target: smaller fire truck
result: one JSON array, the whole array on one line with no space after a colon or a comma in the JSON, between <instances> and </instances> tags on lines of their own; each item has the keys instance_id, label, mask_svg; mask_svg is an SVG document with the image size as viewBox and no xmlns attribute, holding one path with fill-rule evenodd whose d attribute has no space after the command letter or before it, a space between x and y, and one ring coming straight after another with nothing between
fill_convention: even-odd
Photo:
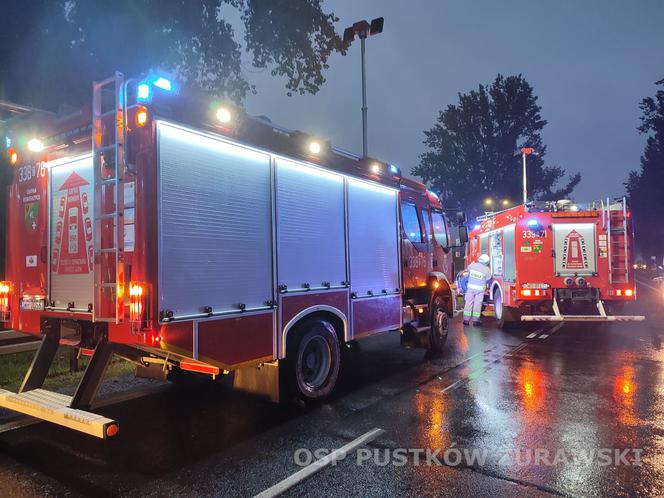
<instances>
[{"instance_id":1,"label":"smaller fire truck","mask_svg":"<svg viewBox=\"0 0 664 498\"><path fill-rule=\"evenodd\" d=\"M583 321L606 322L644 320L643 316L623 315L623 307L636 299L635 279L631 262L633 250L633 230L630 212L624 198L599 201L584 205L569 201L545 202L532 202L480 217L470 232L467 250L467 262L476 261L480 254L489 254L493 279L490 284L488 297L493 303L496 320L501 327L520 321Z\"/></svg>"},{"instance_id":2,"label":"smaller fire truck","mask_svg":"<svg viewBox=\"0 0 664 498\"><path fill-rule=\"evenodd\" d=\"M346 344L379 333L400 330L403 344L442 349L455 308L452 248L467 241L464 229L452 239L442 202L420 183L402 177L397 166L344 151L317 137L276 126L268 118L248 116L242 109L183 88L162 74L127 80L120 73L93 85L93 104L69 115L33 113L11 122L9 160L14 176L8 190L6 273L0 283L0 321L8 327L42 337L42 343L18 393L0 390L1 406L105 439L118 433L118 422L88 411L110 359L116 355L137 365L137 374L167 378L187 371L217 377L232 373L235 388L267 395L276 400L297 396L309 401L329 395L335 385ZM41 389L58 347L65 345L94 353L73 397Z\"/></svg>"}]
</instances>

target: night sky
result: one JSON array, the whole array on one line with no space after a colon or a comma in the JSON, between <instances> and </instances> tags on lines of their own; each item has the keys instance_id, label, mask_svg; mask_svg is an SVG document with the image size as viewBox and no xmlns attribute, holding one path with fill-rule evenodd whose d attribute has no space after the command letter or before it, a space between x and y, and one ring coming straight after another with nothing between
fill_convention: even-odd
<instances>
[{"instance_id":1,"label":"night sky","mask_svg":"<svg viewBox=\"0 0 664 498\"><path fill-rule=\"evenodd\" d=\"M506 75L522 73L533 86L548 124L543 131L548 150L547 162L582 173L583 179L574 194L579 202L612 195L623 195L623 184L630 170L637 169L645 138L637 133L640 99L655 92L654 82L664 77L664 0L505 1L487 0L424 1L328 0L323 5L339 16L338 31L358 20L385 17L385 32L367 40L367 56L369 124L369 155L399 164L405 172L418 163L423 147L423 130L432 127L440 109L457 101L457 93L475 89L479 83L490 83L498 72ZM269 73L246 66L246 75L257 87L258 94L248 96L246 104L250 114L264 114L283 126L315 133L330 139L335 146L361 153L360 46L356 40L346 56L336 55L330 59L326 83L317 95L287 97L283 84Z\"/></svg>"}]
</instances>

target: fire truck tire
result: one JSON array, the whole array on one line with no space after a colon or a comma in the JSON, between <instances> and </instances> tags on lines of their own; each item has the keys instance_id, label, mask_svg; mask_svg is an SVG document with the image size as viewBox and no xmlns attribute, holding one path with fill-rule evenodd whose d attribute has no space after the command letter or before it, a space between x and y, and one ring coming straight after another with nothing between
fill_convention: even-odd
<instances>
[{"instance_id":1,"label":"fire truck tire","mask_svg":"<svg viewBox=\"0 0 664 498\"><path fill-rule=\"evenodd\" d=\"M502 292L499 289L494 296L494 307L496 323L499 328L506 329L515 325L518 320L518 311L513 308L505 306L503 304Z\"/></svg>"},{"instance_id":2,"label":"fire truck tire","mask_svg":"<svg viewBox=\"0 0 664 498\"><path fill-rule=\"evenodd\" d=\"M431 331L429 349L436 352L441 352L444 348L449 332L449 317L447 313L447 304L443 297L439 296L434 299L431 309Z\"/></svg>"},{"instance_id":3,"label":"fire truck tire","mask_svg":"<svg viewBox=\"0 0 664 498\"><path fill-rule=\"evenodd\" d=\"M323 398L330 394L335 385L339 375L341 352L340 343L336 331L331 323L321 318L314 318L304 322L293 331L293 336L288 345L285 366L285 381L289 385L291 393L305 401L311 401Z\"/></svg>"}]
</instances>

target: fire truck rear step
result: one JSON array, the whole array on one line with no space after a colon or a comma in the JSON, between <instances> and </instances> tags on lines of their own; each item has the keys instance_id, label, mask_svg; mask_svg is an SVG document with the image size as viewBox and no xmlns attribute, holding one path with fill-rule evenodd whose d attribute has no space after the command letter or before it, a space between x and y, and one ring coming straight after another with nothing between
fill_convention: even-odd
<instances>
[{"instance_id":1,"label":"fire truck rear step","mask_svg":"<svg viewBox=\"0 0 664 498\"><path fill-rule=\"evenodd\" d=\"M521 321L541 321L560 322L567 321L590 322L604 322L627 321L641 321L645 320L645 316L631 315L607 315L602 300L597 301L597 306L599 313L598 315L564 315L560 313L557 299L553 299L553 307L554 315L521 315Z\"/></svg>"},{"instance_id":2,"label":"fire truck rear step","mask_svg":"<svg viewBox=\"0 0 664 498\"><path fill-rule=\"evenodd\" d=\"M0 406L21 413L103 439L117 435L119 427L117 422L101 415L78 409L71 408L72 397L62 394L41 389L37 389L17 394L0 388Z\"/></svg>"},{"instance_id":3,"label":"fire truck rear step","mask_svg":"<svg viewBox=\"0 0 664 498\"><path fill-rule=\"evenodd\" d=\"M103 439L115 436L119 430L118 423L111 419L87 411L91 406L104 374L117 347L103 339L99 341L74 395L70 396L45 390L42 387L60 345L60 327L47 325L39 348L17 394L0 388L0 406L46 421Z\"/></svg>"},{"instance_id":4,"label":"fire truck rear step","mask_svg":"<svg viewBox=\"0 0 664 498\"><path fill-rule=\"evenodd\" d=\"M595 315L524 315L521 318L522 321L533 322L561 322L565 321L574 322L605 322L628 321L641 321L645 320L645 316L625 315L607 315L605 316Z\"/></svg>"}]
</instances>

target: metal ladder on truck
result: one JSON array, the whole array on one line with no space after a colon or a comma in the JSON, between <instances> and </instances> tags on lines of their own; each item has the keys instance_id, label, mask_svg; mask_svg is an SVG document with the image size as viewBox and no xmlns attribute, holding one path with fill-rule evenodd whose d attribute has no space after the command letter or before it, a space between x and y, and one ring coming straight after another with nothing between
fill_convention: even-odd
<instances>
[{"instance_id":1,"label":"metal ladder on truck","mask_svg":"<svg viewBox=\"0 0 664 498\"><path fill-rule=\"evenodd\" d=\"M124 128L126 121L126 109L124 103L124 79L121 73L116 72L114 76L100 82L95 82L93 88L93 151L94 183L94 289L93 322L123 323L124 318L125 277L124 270Z\"/></svg>"},{"instance_id":2,"label":"metal ladder on truck","mask_svg":"<svg viewBox=\"0 0 664 498\"><path fill-rule=\"evenodd\" d=\"M608 242L609 283L621 283L628 284L630 272L629 266L629 252L628 221L626 197L615 199L611 204L611 200L607 197L606 212L605 216Z\"/></svg>"},{"instance_id":3,"label":"metal ladder on truck","mask_svg":"<svg viewBox=\"0 0 664 498\"><path fill-rule=\"evenodd\" d=\"M124 210L124 165L123 156L126 109L124 98L124 78L120 72L115 75L103 81L94 83L92 116L94 187L94 299L92 313L93 327L99 327L100 332L95 351L73 396L52 392L42 388L60 344L61 332L59 323L52 324L47 320L44 325L42 342L17 394L0 388L0 406L100 438L112 437L118 434L119 428L117 421L89 412L105 371L114 354L132 355L121 346L108 343L107 331L97 322L122 323L124 319L124 256L123 252Z\"/></svg>"}]
</instances>

